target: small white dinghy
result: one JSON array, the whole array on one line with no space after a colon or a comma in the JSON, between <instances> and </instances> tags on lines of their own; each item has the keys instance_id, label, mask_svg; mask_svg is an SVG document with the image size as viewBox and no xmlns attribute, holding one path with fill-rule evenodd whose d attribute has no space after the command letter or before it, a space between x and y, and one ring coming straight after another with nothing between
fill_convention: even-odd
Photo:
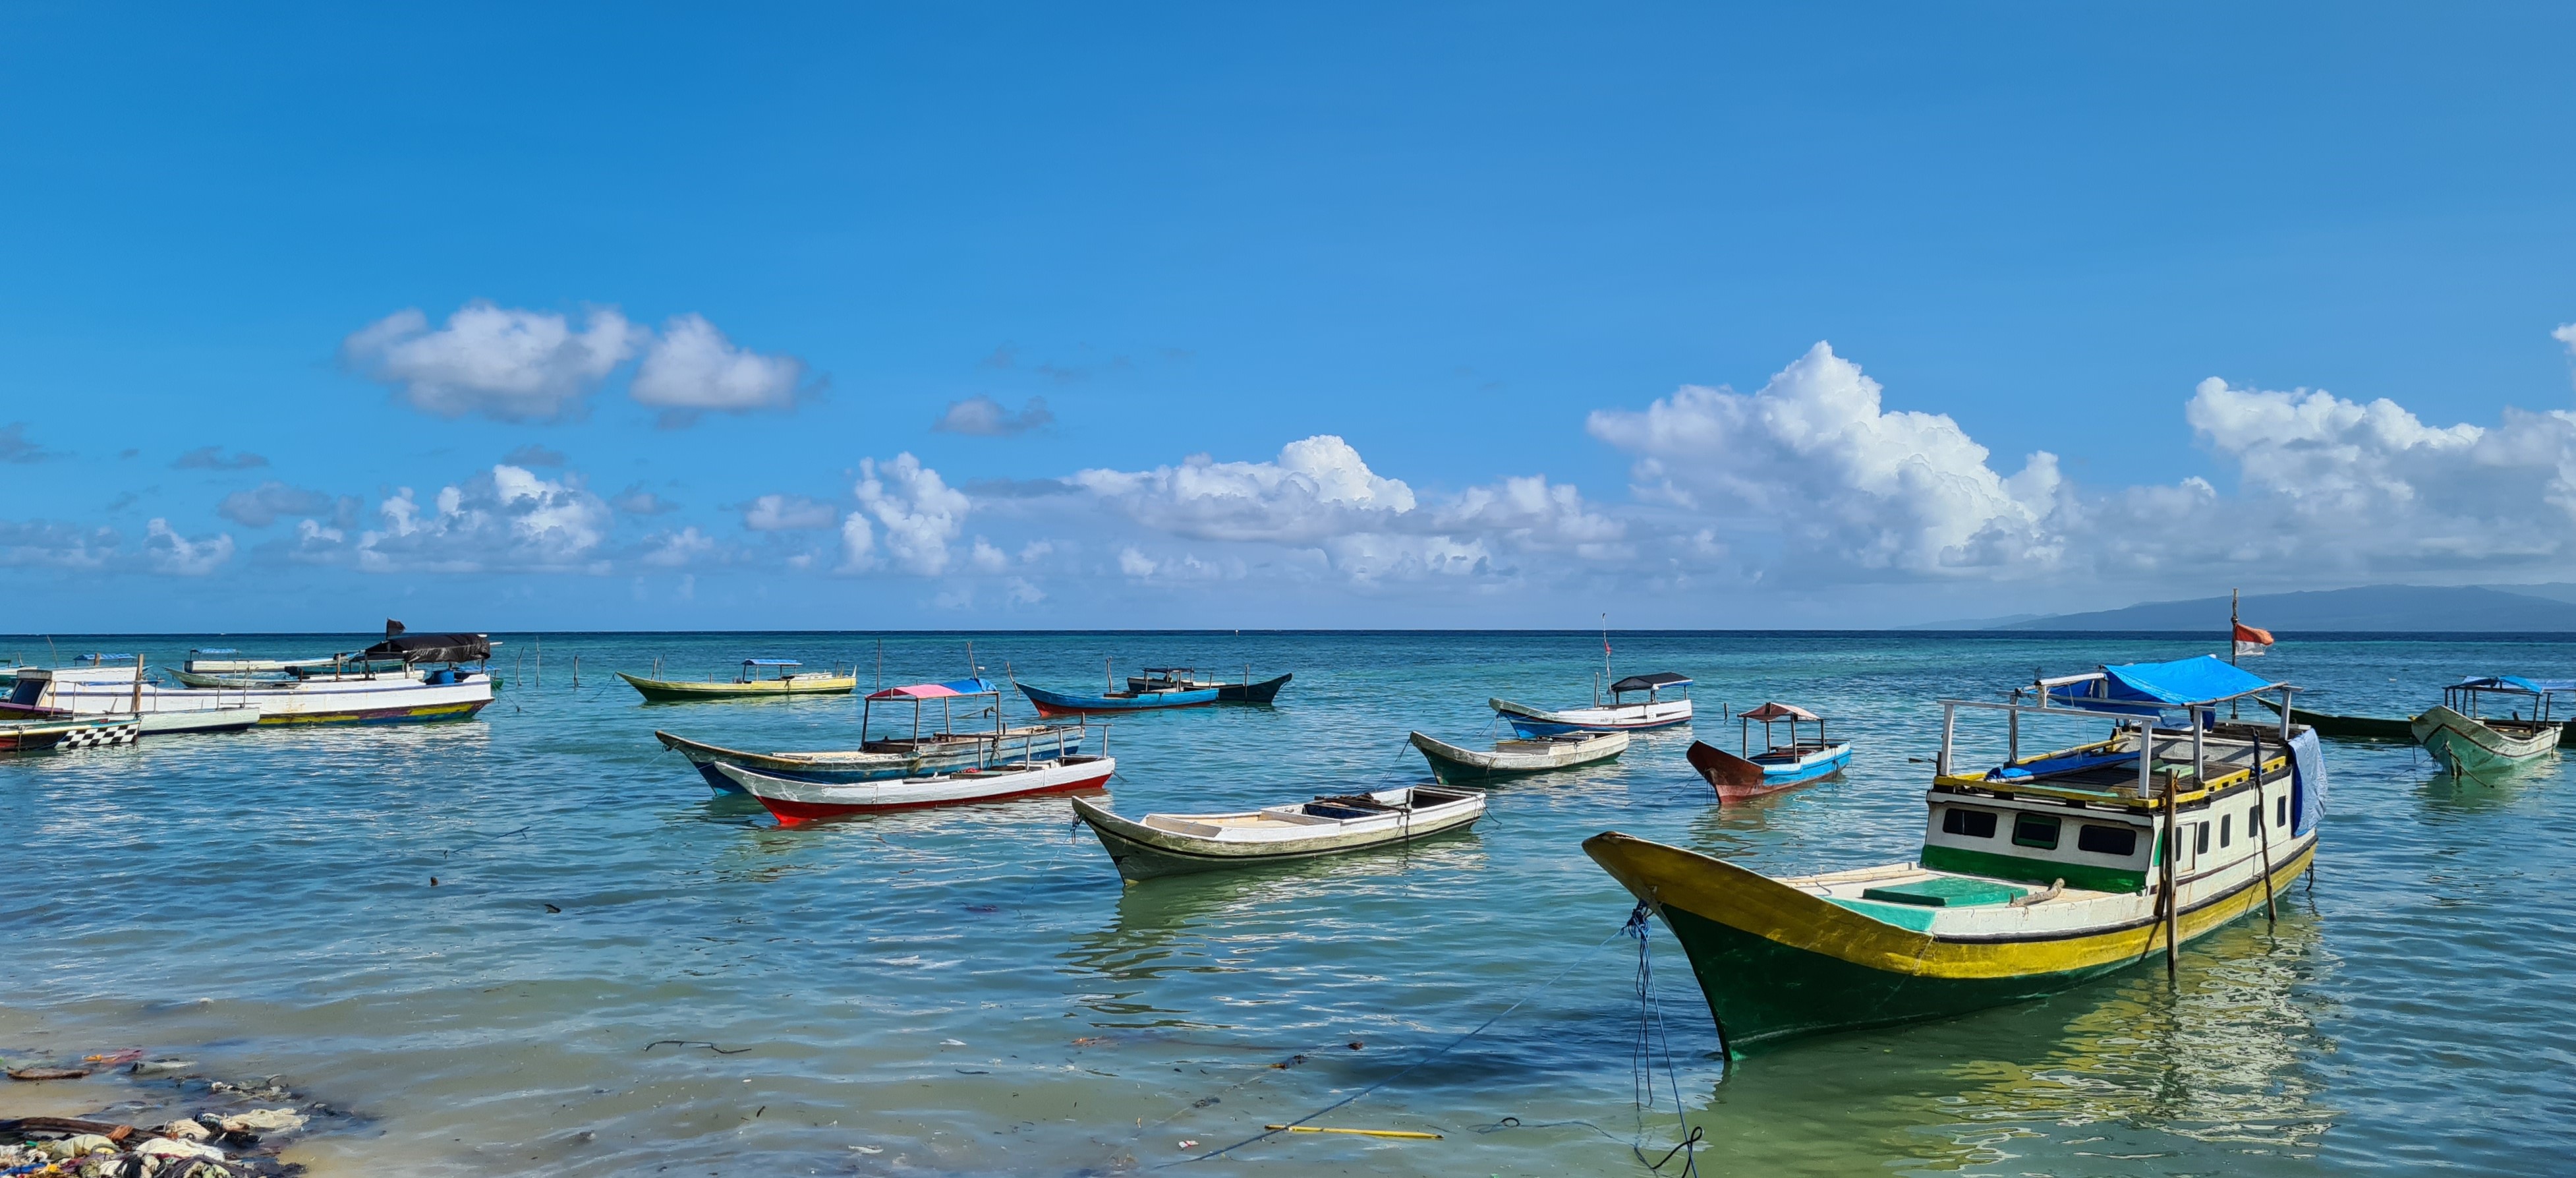
<instances>
[{"instance_id":1,"label":"small white dinghy","mask_svg":"<svg viewBox=\"0 0 2576 1178\"><path fill-rule=\"evenodd\" d=\"M1467 827L1485 813L1484 793L1426 785L1360 794L1320 796L1311 801L1240 812L1208 814L1150 814L1140 820L1127 819L1088 799L1072 798L1075 813L1092 828L1128 881L1328 855L1408 842Z\"/></svg>"},{"instance_id":2,"label":"small white dinghy","mask_svg":"<svg viewBox=\"0 0 2576 1178\"><path fill-rule=\"evenodd\" d=\"M839 782L820 782L782 778L732 763L718 763L713 767L770 810L783 828L813 820L860 813L1000 801L1048 794L1103 790L1117 765L1109 756L1075 756L1055 760L998 764L921 777Z\"/></svg>"}]
</instances>

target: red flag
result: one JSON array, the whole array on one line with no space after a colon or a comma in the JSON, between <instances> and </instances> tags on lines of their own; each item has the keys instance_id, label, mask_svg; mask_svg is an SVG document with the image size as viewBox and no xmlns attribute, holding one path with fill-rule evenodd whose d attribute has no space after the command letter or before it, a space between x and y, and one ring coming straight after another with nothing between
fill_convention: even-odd
<instances>
[{"instance_id":1,"label":"red flag","mask_svg":"<svg viewBox=\"0 0 2576 1178\"><path fill-rule=\"evenodd\" d=\"M2241 643L2250 643L2267 646L2273 644L2275 640L2272 634L2267 630L2250 626L2238 622L2233 624L2234 640Z\"/></svg>"}]
</instances>

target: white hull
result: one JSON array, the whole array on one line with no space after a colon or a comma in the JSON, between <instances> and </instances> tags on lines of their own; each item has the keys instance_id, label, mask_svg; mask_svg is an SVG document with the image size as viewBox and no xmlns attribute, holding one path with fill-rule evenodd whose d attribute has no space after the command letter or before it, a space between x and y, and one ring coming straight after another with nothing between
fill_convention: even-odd
<instances>
[{"instance_id":1,"label":"white hull","mask_svg":"<svg viewBox=\"0 0 2576 1178\"><path fill-rule=\"evenodd\" d=\"M1052 793L1105 788L1116 762L1105 756L1071 756L1060 761L1024 763L924 777L852 782L814 782L776 777L732 763L717 763L714 768L772 811L784 826L837 815L995 801Z\"/></svg>"}]
</instances>

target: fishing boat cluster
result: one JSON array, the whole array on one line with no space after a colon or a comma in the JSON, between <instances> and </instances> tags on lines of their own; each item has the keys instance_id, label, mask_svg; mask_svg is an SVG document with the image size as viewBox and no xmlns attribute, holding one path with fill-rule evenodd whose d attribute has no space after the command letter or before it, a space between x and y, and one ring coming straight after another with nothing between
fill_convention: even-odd
<instances>
[{"instance_id":1,"label":"fishing boat cluster","mask_svg":"<svg viewBox=\"0 0 2576 1178\"><path fill-rule=\"evenodd\" d=\"M1770 876L1709 855L1610 830L1581 847L1684 947L1727 1049L1735 1054L1806 1035L1938 1017L2052 993L2161 956L2257 911L2276 920L2279 892L2312 866L2328 791L2322 737L2416 740L2454 774L2483 774L2554 750L2564 726L2551 709L2576 683L2501 676L2449 686L2443 703L2408 721L2332 715L2295 707L2295 688L2207 656L2036 679L1992 700L1945 699L1920 851L1911 861L1809 876ZM1591 703L1545 709L1494 697L1487 704L1512 735L1477 748L1412 731L1429 777L1400 788L1331 792L1228 812L1120 814L1108 801L1110 719L1206 706L1274 707L1292 677L1205 676L1190 667L1153 667L1091 691L971 677L875 688L862 694L856 748L754 751L659 729L652 734L715 790L753 798L783 827L881 812L1065 795L1127 882L1402 846L1464 831L1485 814L1491 790L1621 758L1651 734L1694 724L1691 678L1673 671L1597 681ZM384 641L354 653L265 661L202 648L159 683L135 655L89 654L62 668L16 668L0 749L67 749L261 725L453 721L470 718L493 699L492 642L482 633L408 634L390 622ZM1721 712L1737 748L1694 739L1680 758L1727 805L1836 780L1856 753L1816 712L1777 701ZM805 672L794 659L748 658L731 681L620 673L648 705L858 694L855 671ZM1013 693L1038 713L1031 724L1005 719Z\"/></svg>"}]
</instances>

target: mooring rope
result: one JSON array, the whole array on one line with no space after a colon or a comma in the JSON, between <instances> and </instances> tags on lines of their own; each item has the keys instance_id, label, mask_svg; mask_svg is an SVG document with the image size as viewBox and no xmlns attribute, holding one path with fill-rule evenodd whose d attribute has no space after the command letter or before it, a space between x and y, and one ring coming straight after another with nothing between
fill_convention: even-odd
<instances>
[{"instance_id":1,"label":"mooring rope","mask_svg":"<svg viewBox=\"0 0 2576 1178\"><path fill-rule=\"evenodd\" d=\"M1639 1003L1639 1023L1632 1059L1632 1099L1636 1108L1637 1132L1630 1145L1639 1162L1658 1174L1677 1152L1684 1155L1685 1164L1679 1175L1696 1178L1695 1147L1704 1141L1704 1131L1689 1124L1660 1008L1654 994L1650 951L1651 933L1648 904L1640 900L1621 929L1621 935L1633 936L1638 942L1638 966L1635 985ZM1668 1085L1674 1096L1676 1117L1681 1129L1681 1141L1657 1161L1648 1161L1644 1152L1645 1110L1656 1105L1652 1058L1661 1054ZM1723 1031L1721 1026L1721 1059L1724 1055Z\"/></svg>"},{"instance_id":2,"label":"mooring rope","mask_svg":"<svg viewBox=\"0 0 2576 1178\"><path fill-rule=\"evenodd\" d=\"M1629 934L1630 925L1624 924L1557 973L1524 993L1511 1004L1468 1031L1389 1076L1333 1103L1280 1126L1211 1151L1155 1167L1160 1169L1210 1160L1313 1121L1393 1083L1486 1030L1573 972L1614 940Z\"/></svg>"}]
</instances>

